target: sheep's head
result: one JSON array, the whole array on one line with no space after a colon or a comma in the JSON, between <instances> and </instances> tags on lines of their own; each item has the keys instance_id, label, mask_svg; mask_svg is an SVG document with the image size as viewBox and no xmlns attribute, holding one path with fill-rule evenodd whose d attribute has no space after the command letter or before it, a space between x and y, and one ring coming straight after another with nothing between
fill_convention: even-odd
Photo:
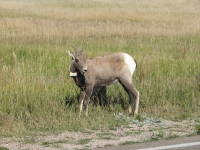
<instances>
[{"instance_id":1,"label":"sheep's head","mask_svg":"<svg viewBox=\"0 0 200 150\"><path fill-rule=\"evenodd\" d=\"M86 56L84 51L82 47L82 49L83 50L79 51L74 47L75 46L69 45L75 49L75 53L74 54L69 51L68 50L68 54L72 57L73 61L73 64L76 69L82 74L85 74L86 70L87 72L86 60Z\"/></svg>"}]
</instances>

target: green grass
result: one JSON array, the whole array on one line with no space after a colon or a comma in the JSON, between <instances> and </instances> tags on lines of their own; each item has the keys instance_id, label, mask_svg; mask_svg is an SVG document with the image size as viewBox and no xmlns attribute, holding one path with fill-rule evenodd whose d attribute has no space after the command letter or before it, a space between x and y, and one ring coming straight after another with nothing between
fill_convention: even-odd
<instances>
[{"instance_id":1,"label":"green grass","mask_svg":"<svg viewBox=\"0 0 200 150\"><path fill-rule=\"evenodd\" d=\"M196 125L196 129L197 135L200 135L200 125L198 125L200 124Z\"/></svg>"},{"instance_id":2,"label":"green grass","mask_svg":"<svg viewBox=\"0 0 200 150\"><path fill-rule=\"evenodd\" d=\"M0 147L0 150L9 150L9 149L4 147Z\"/></svg>"},{"instance_id":3,"label":"green grass","mask_svg":"<svg viewBox=\"0 0 200 150\"><path fill-rule=\"evenodd\" d=\"M158 140L164 137L164 133L162 129L163 128L159 128L157 129L158 133L152 133L151 136L151 140Z\"/></svg>"},{"instance_id":4,"label":"green grass","mask_svg":"<svg viewBox=\"0 0 200 150\"><path fill-rule=\"evenodd\" d=\"M52 146L55 147L59 148L60 147L59 144L66 143L69 141L67 140L58 140L60 141L46 142L48 141L42 142L42 144L43 146L48 147Z\"/></svg>"},{"instance_id":5,"label":"green grass","mask_svg":"<svg viewBox=\"0 0 200 150\"><path fill-rule=\"evenodd\" d=\"M114 138L115 138L115 134L106 132L102 132L96 135L100 138L98 139L109 140L110 140Z\"/></svg>"},{"instance_id":6,"label":"green grass","mask_svg":"<svg viewBox=\"0 0 200 150\"><path fill-rule=\"evenodd\" d=\"M141 95L139 109L140 114L144 113L152 116L178 120L193 116L200 113L200 94L198 84L198 78L200 71L200 38L198 32L185 33L175 34L173 30L168 34L158 32L156 27L154 27L155 31L144 34L142 30L140 36L134 32L124 32L122 36L118 27L122 26L117 20L114 13L113 16L103 16L96 14L96 17L86 13L89 8L94 7L99 10L105 10L99 6L105 6L104 2L97 6L88 2L84 6L81 2L68 3L68 5L58 4L54 1L43 4L38 8L39 2L34 2L32 11L27 10L22 4L30 6L23 1L17 5L16 8L11 5L2 5L4 8L1 14L1 23L0 46L0 136L10 136L34 133L47 132L59 132L63 130L78 131L84 131L87 129L98 130L96 129L104 130L109 129L114 130L125 123L114 120L113 113L125 112L128 105L128 97L121 86L118 84L108 87L108 99L110 106L103 108L97 108L91 104L89 107L89 117L83 116L78 119L78 101L79 89L75 86L74 82L69 76L68 67L72 59L67 55L67 50L72 48L65 46L70 43L80 48L83 42L87 57L93 57L117 51L127 52L136 59L138 66L133 79L135 86ZM153 17L151 15L155 15L148 8L143 12L147 14L151 13L150 18L143 23L138 19L136 29L140 29L148 30L155 18L155 25L157 15ZM71 13L68 19L60 16L58 11L52 12L49 10L59 10L63 13L69 9L74 13L79 14L79 9L84 11L85 16L81 17L77 15L74 20ZM116 3L108 6L121 12L127 3ZM93 32L93 28L103 29L102 25L111 29L113 24L118 26L106 34L98 30ZM85 35L72 27L77 24L85 30ZM130 20L134 24L134 18L122 18L128 24ZM39 8L43 8L50 13L44 13L43 9L40 9L41 14L36 13ZM129 9L130 13L136 13L137 11ZM17 15L13 15L15 11L19 7ZM180 12L180 17L185 16L185 13ZM115 102L114 110L110 107ZM97 26L95 20L100 20ZM123 28L130 29L125 24ZM141 7L142 11L146 7ZM54 28L55 23L58 27Z\"/></svg>"},{"instance_id":7,"label":"green grass","mask_svg":"<svg viewBox=\"0 0 200 150\"><path fill-rule=\"evenodd\" d=\"M98 110L100 112L93 114L89 109L89 118L78 119L77 114L78 110L77 105L77 96L80 92L68 74L68 66L71 60L67 55L64 44L55 50L57 45L46 43L37 47L36 45L29 47L26 51L26 45L16 43L9 48L3 45L10 44L5 41L1 46L2 55L0 55L1 65L0 77L1 79L1 87L0 102L1 118L0 122L1 128L5 133L26 132L27 129L48 131L56 130L60 128L65 128L69 130L79 130L84 127L94 128L99 129L99 124L111 122L110 127L113 123L113 117L114 112L120 112L128 106L128 97L119 84L108 87L108 99L110 103L116 102L113 112L106 108ZM200 96L198 90L197 77L199 69L199 51L195 48L200 46L198 43L198 37L192 37L193 41L187 45L192 48L183 56L179 56L179 50L181 54L181 48L175 44L172 40L166 37L156 37L159 39L164 38L162 43L152 43L150 39L144 39L145 47L141 49L136 45L131 44L131 40L125 40L124 49L135 57L138 63L138 67L133 80L138 91L140 91L141 97L139 113L151 114L152 116L176 119L183 119L199 112L200 105L199 100ZM101 46L105 41L105 50L107 45L115 47L115 42L100 40ZM164 50L150 48L154 44L158 46L164 46ZM92 48L85 46L87 55L91 55ZM90 105L90 109L96 112L96 108ZM93 126L87 126L87 121L91 122ZM96 47L91 41L88 45ZM177 40L180 42L184 42L182 38ZM97 52L102 50L97 48ZM173 52L171 47L176 50ZM95 120L99 122L94 124ZM186 36L184 40L188 40ZM66 106L66 102L70 104Z\"/></svg>"},{"instance_id":8,"label":"green grass","mask_svg":"<svg viewBox=\"0 0 200 150\"><path fill-rule=\"evenodd\" d=\"M92 140L90 139L79 139L81 140L77 141L77 143L83 145L83 144L87 144Z\"/></svg>"},{"instance_id":9,"label":"green grass","mask_svg":"<svg viewBox=\"0 0 200 150\"><path fill-rule=\"evenodd\" d=\"M135 144L140 142L130 141L126 141L120 144L123 145L130 145Z\"/></svg>"}]
</instances>

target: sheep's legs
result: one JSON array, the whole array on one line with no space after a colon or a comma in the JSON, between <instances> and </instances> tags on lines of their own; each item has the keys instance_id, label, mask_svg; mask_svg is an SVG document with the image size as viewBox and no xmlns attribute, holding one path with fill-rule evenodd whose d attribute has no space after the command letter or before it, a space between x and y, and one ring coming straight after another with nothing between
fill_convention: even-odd
<instances>
[{"instance_id":1,"label":"sheep's legs","mask_svg":"<svg viewBox=\"0 0 200 150\"><path fill-rule=\"evenodd\" d=\"M130 100L128 109L128 113L131 114L132 114L133 107L134 105L135 97L127 90L125 91L128 93Z\"/></svg>"},{"instance_id":2,"label":"sheep's legs","mask_svg":"<svg viewBox=\"0 0 200 150\"><path fill-rule=\"evenodd\" d=\"M86 111L86 117L88 114L88 105L90 100L90 96L91 96L93 90L93 86L87 86L86 88L85 99L84 103L84 107Z\"/></svg>"},{"instance_id":3,"label":"sheep's legs","mask_svg":"<svg viewBox=\"0 0 200 150\"><path fill-rule=\"evenodd\" d=\"M120 82L126 91L129 95L130 99L130 105L128 111L129 109L129 113L132 113L132 108L134 103L134 112L133 116L134 115L138 113L139 101L139 93L135 88L133 85L132 80L131 82L125 81L127 80L120 79ZM135 96L135 100L134 98Z\"/></svg>"},{"instance_id":4,"label":"sheep's legs","mask_svg":"<svg viewBox=\"0 0 200 150\"><path fill-rule=\"evenodd\" d=\"M139 101L139 95L140 95L138 91L134 88L134 90L137 94L135 95L137 95L135 100L134 109L134 115L138 113Z\"/></svg>"},{"instance_id":5,"label":"sheep's legs","mask_svg":"<svg viewBox=\"0 0 200 150\"><path fill-rule=\"evenodd\" d=\"M85 96L85 91L82 91L82 89L80 94L79 101L80 108L79 113L79 117L81 115L83 104Z\"/></svg>"}]
</instances>

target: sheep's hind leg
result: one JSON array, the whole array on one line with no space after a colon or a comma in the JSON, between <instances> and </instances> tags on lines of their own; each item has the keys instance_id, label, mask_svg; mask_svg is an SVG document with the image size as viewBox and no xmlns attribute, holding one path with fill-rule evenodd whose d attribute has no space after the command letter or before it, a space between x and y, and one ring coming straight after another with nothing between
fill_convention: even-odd
<instances>
[{"instance_id":1,"label":"sheep's hind leg","mask_svg":"<svg viewBox=\"0 0 200 150\"><path fill-rule=\"evenodd\" d=\"M127 92L129 96L130 100L128 110L128 114L130 115L134 112L132 112L134 104L135 99L134 101L135 97L127 90Z\"/></svg>"},{"instance_id":2,"label":"sheep's hind leg","mask_svg":"<svg viewBox=\"0 0 200 150\"><path fill-rule=\"evenodd\" d=\"M134 87L132 82L127 82L129 81L123 80L121 78L120 82L128 94L129 94L130 100L129 113L132 113L132 108L134 103L134 111L133 115L137 114L138 113L139 101L139 92L134 88L136 87Z\"/></svg>"}]
</instances>

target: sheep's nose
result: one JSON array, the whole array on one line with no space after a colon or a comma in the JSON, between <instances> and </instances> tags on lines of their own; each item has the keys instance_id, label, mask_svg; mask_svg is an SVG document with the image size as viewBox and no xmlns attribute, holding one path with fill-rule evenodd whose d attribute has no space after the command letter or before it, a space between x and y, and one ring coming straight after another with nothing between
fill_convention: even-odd
<instances>
[{"instance_id":1,"label":"sheep's nose","mask_svg":"<svg viewBox=\"0 0 200 150\"><path fill-rule=\"evenodd\" d=\"M82 69L85 70L83 71L87 72L87 67L86 67Z\"/></svg>"},{"instance_id":2,"label":"sheep's nose","mask_svg":"<svg viewBox=\"0 0 200 150\"><path fill-rule=\"evenodd\" d=\"M83 73L85 74L87 72L87 68L83 68Z\"/></svg>"}]
</instances>

